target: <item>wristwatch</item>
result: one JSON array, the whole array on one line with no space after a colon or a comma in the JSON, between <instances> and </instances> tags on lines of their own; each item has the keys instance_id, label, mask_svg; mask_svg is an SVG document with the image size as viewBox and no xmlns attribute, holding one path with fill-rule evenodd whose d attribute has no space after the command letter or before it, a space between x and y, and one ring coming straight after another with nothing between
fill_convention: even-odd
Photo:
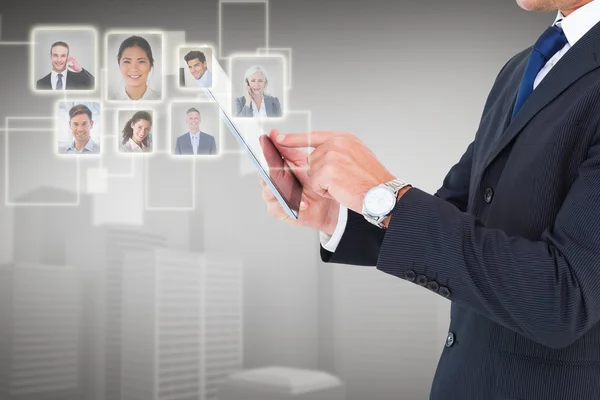
<instances>
[{"instance_id":1,"label":"wristwatch","mask_svg":"<svg viewBox=\"0 0 600 400\"><path fill-rule=\"evenodd\" d=\"M371 188L365 195L363 199L362 214L366 220L382 229L386 229L382 222L392 211L396 205L398 192L403 188L410 185L410 184L397 179L385 183Z\"/></svg>"}]
</instances>

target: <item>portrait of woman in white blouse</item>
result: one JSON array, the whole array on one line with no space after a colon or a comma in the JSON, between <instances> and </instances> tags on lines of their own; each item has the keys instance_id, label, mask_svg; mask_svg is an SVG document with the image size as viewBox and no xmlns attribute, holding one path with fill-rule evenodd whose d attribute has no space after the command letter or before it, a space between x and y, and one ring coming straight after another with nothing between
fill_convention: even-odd
<instances>
[{"instance_id":1,"label":"portrait of woman in white blouse","mask_svg":"<svg viewBox=\"0 0 600 400\"><path fill-rule=\"evenodd\" d=\"M137 111L126 123L122 131L122 141L119 151L124 152L134 152L132 153L148 152L152 151L151 135L152 123L152 115L147 111Z\"/></svg>"}]
</instances>

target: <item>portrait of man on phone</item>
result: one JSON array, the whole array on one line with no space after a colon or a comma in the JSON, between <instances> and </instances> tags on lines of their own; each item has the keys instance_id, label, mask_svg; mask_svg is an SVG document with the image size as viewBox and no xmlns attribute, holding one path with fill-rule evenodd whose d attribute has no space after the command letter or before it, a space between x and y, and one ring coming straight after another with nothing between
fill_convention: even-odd
<instances>
[{"instance_id":1,"label":"portrait of man on phone","mask_svg":"<svg viewBox=\"0 0 600 400\"><path fill-rule=\"evenodd\" d=\"M69 45L65 42L59 41L52 44L50 50L51 72L36 82L36 90L93 90L95 86L95 77L82 67L74 56L70 55Z\"/></svg>"}]
</instances>

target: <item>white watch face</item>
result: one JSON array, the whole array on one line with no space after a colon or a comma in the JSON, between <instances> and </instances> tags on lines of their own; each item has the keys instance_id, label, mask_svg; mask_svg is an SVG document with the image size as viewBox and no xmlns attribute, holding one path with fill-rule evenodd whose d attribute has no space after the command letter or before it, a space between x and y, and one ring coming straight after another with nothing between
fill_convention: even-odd
<instances>
[{"instance_id":1,"label":"white watch face","mask_svg":"<svg viewBox=\"0 0 600 400\"><path fill-rule=\"evenodd\" d=\"M396 202L396 198L391 190L385 187L377 186L368 191L364 199L364 207L369 214L375 216L383 216L390 212L394 207Z\"/></svg>"}]
</instances>

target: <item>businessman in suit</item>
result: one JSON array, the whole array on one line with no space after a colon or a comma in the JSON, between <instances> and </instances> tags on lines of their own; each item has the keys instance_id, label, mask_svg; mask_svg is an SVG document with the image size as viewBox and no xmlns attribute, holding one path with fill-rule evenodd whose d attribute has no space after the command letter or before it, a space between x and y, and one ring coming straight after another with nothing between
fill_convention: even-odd
<instances>
[{"instance_id":1,"label":"businessman in suit","mask_svg":"<svg viewBox=\"0 0 600 400\"><path fill-rule=\"evenodd\" d=\"M37 81L36 86L36 90L93 90L95 85L95 80L92 74L85 70L74 57L69 55L69 47L67 43L58 41L52 44L50 51L52 70L49 74ZM70 65L73 71L70 71L67 67Z\"/></svg>"},{"instance_id":2,"label":"businessman in suit","mask_svg":"<svg viewBox=\"0 0 600 400\"><path fill-rule=\"evenodd\" d=\"M377 266L378 270L415 284L452 302L450 326L431 389L430 399L462 399L592 400L600 397L600 0L517 0L522 9L537 11L559 10L557 19L532 46L511 58L500 71L489 94L475 138L457 164L451 168L439 190L433 196L400 180L386 169L355 136L345 133L313 132L309 142L308 134L281 135L270 132L284 158L296 167L304 190L299 220L290 220L263 183L263 194L269 213L292 224L313 227L321 232L321 258L326 262ZM315 146L308 165L306 155L298 148Z\"/></svg>"},{"instance_id":3,"label":"businessman in suit","mask_svg":"<svg viewBox=\"0 0 600 400\"><path fill-rule=\"evenodd\" d=\"M175 154L182 155L195 155L199 154L208 155L213 155L217 153L217 150L214 136L201 131L200 130L200 125L201 119L200 112L194 108L189 108L186 113L186 122L190 131L176 138Z\"/></svg>"}]
</instances>

